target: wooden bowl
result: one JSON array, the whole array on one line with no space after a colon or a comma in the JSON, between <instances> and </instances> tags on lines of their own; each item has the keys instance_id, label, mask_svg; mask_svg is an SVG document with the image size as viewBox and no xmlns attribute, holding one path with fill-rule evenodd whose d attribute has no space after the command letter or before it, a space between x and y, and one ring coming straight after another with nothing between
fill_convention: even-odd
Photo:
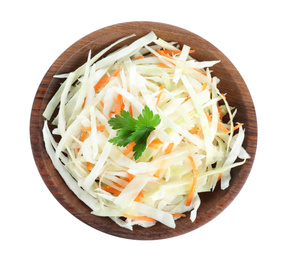
<instances>
[{"instance_id":1,"label":"wooden bowl","mask_svg":"<svg viewBox=\"0 0 285 260\"><path fill-rule=\"evenodd\" d=\"M130 22L113 25L96 31L84 37L72 45L58 57L47 72L42 81L36 93L32 109L30 123L30 136L32 149L35 161L42 178L52 194L70 213L83 222L100 231L116 236L129 239L146 240L162 239L177 236L194 230L210 221L225 209L237 195L243 186L250 172L254 160L257 143L257 125L254 105L246 84L237 70L224 54L206 40L186 30L171 25L153 22ZM225 191L218 188L213 192L200 193L201 203L195 222L191 222L188 213L186 218L182 218L176 221L176 229L171 229L159 223L147 230L139 226L135 226L133 231L122 228L106 217L98 217L90 214L90 209L71 192L55 169L45 150L42 133L44 119L42 114L48 102L58 88L62 80L53 78L53 75L73 71L87 60L87 52L91 49L93 55L120 38L135 33L136 37L129 39L115 48L123 46L153 30L159 38L169 41L176 41L182 45L187 44L197 51L191 55L199 61L208 60L220 60L222 61L213 67L213 74L220 78L219 88L222 93L227 93L227 99L230 105L237 107L238 111L235 121L243 122L246 129L246 134L244 146L251 157L243 166L232 169L232 178L229 186Z\"/></svg>"}]
</instances>

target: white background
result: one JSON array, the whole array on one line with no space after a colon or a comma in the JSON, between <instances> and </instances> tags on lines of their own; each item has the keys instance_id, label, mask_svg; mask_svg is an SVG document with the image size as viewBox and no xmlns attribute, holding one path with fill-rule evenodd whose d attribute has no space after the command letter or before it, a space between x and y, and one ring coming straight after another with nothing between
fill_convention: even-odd
<instances>
[{"instance_id":1,"label":"white background","mask_svg":"<svg viewBox=\"0 0 285 260\"><path fill-rule=\"evenodd\" d=\"M99 259L156 259L285 259L283 234L285 230L284 191L285 176L284 165L284 78L285 44L284 29L285 21L283 1L209 1L155 1L151 0L137 1L131 0L111 1L58 1L8 1L2 3L0 20L1 24L1 100L0 104L1 108L1 173L0 196L1 202L0 241L0 259ZM128 240L111 236L95 230L79 221L69 213L56 201L43 182L34 162L30 146L29 131L29 122L33 98L44 75L50 66L64 50L82 37L100 28L120 22L129 21L152 21L168 23L184 28L195 33L209 41L224 53L238 69L247 84L255 104L258 120L258 149L255 162L250 175L244 187L232 204L215 219L193 232L174 238L155 241L144 241Z\"/></svg>"}]
</instances>

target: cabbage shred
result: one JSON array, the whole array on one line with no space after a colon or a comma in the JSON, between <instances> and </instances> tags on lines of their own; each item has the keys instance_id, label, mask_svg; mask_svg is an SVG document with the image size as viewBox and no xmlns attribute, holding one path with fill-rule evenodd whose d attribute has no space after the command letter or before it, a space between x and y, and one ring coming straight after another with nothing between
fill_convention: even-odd
<instances>
[{"instance_id":1,"label":"cabbage shred","mask_svg":"<svg viewBox=\"0 0 285 260\"><path fill-rule=\"evenodd\" d=\"M98 216L109 217L120 226L132 230L134 225L145 227L151 227L158 221L171 228L175 228L175 220L190 211L190 219L194 222L200 205L199 193L213 191L220 180L221 189L225 189L230 185L231 169L240 166L250 157L242 146L244 138L244 129L241 124L235 128L234 115L224 95L218 91L219 78L211 76L210 68L220 61L197 61L191 55L190 46L184 45L181 50L175 42L166 42L151 32L132 43L102 58L102 55L115 45L133 36L128 36L119 40L91 58L90 51L86 63L72 73L54 76L66 79L49 103L43 115L46 119L43 130L43 135L46 149L55 167L68 186L92 211L91 213ZM127 110L134 118L138 117L146 105L154 114L159 114L161 122L149 135L146 148L139 159L135 160L132 151L125 153L126 147L120 147L108 141L117 134L107 122L114 116L119 97L123 99L121 110ZM193 180L193 172L188 157L193 157L197 170L197 182L190 206L185 205ZM51 123L56 127L51 134L47 123L58 106L60 110ZM224 115L229 114L229 122L223 122ZM60 142L55 142L54 135L60 135ZM95 91L93 87L99 84L103 85Z\"/></svg>"}]
</instances>

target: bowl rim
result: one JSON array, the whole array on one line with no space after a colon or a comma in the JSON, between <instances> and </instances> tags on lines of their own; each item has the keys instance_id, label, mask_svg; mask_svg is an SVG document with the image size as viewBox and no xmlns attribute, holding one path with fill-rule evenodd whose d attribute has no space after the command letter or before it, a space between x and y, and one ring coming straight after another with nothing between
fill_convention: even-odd
<instances>
[{"instance_id":1,"label":"bowl rim","mask_svg":"<svg viewBox=\"0 0 285 260\"><path fill-rule=\"evenodd\" d=\"M250 173L254 161L257 145L257 124L255 108L248 89L243 79L237 70L224 54L213 45L203 38L185 29L172 25L158 22L140 21L136 22L128 22L111 25L92 32L78 40L65 50L54 62L50 67L44 76L39 86L35 95L30 118L30 139L33 156L39 172L44 182L58 202L77 218L86 224L98 230L108 234L123 238L141 240L153 240L169 238L184 234L194 230L209 222L222 212L236 197L244 185ZM248 143L250 147L250 154L251 158L246 163L246 168L234 183L234 187L230 187L224 192L224 196L212 208L197 217L197 219L191 225L181 226L177 229L166 229L163 225L157 224L159 227L155 229L155 233L151 235L146 234L153 228L144 229L140 227L135 227L133 231L127 231L113 226L114 222L107 221L106 218L98 217L92 215L92 220L90 210L85 204L80 205L80 212L69 200L69 196L75 196L72 192L65 189L61 192L59 188L63 185L63 181L56 179L54 168L45 150L43 143L42 133L43 119L41 115L44 109L44 105L51 96L49 89L52 83L53 75L61 73L64 66L73 56L73 54L86 52L86 47L96 39L101 39L115 33L116 31L121 33L127 31L138 29L139 28L149 29L149 31L169 31L169 33L188 36L210 47L211 51L215 51L221 55L227 64L229 70L236 73L235 81L237 82L238 86L242 86L242 90L247 92L247 97L251 104L246 108L251 110L251 121L250 130L245 133L249 136Z\"/></svg>"}]
</instances>

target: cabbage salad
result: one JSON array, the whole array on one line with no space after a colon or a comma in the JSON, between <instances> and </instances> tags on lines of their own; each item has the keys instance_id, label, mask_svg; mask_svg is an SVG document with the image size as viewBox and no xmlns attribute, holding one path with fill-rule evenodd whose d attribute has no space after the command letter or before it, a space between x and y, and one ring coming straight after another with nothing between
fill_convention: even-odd
<instances>
[{"instance_id":1,"label":"cabbage salad","mask_svg":"<svg viewBox=\"0 0 285 260\"><path fill-rule=\"evenodd\" d=\"M155 225L157 221L171 228L175 228L175 220L185 216L190 210L190 221L194 221L200 204L199 193L213 191L219 181L222 190L229 186L231 175L231 169L244 164L249 155L242 146L245 134L243 123L234 123L235 109L228 104L226 97L218 88L219 78L211 76L210 68L220 61L197 61L190 55L195 51L186 45L180 46L175 42L169 42L157 37L153 31L146 35L107 55L103 55L121 42L136 35L124 37L93 56L89 53L85 64L72 72L53 76L65 79L48 104L43 114L46 119L44 123L43 134L46 150L53 164L65 182L75 195L91 209L91 213L97 216L108 217L120 226L132 230L134 225L149 227ZM56 135L60 136L59 143L54 140ZM53 130L48 125L48 120Z\"/></svg>"}]
</instances>

